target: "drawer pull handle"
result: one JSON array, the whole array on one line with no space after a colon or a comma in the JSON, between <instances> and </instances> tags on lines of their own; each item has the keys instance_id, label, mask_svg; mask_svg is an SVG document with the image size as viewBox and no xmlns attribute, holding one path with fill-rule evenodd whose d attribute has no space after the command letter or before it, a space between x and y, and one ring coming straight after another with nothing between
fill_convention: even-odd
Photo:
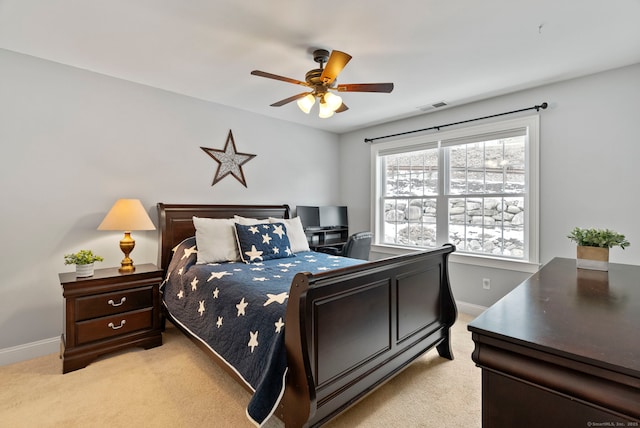
<instances>
[{"instance_id":1,"label":"drawer pull handle","mask_svg":"<svg viewBox=\"0 0 640 428\"><path fill-rule=\"evenodd\" d=\"M120 303L115 303L114 300L110 299L108 302L111 306L116 307L120 306L126 301L126 297L122 297Z\"/></svg>"},{"instance_id":2,"label":"drawer pull handle","mask_svg":"<svg viewBox=\"0 0 640 428\"><path fill-rule=\"evenodd\" d=\"M116 330L121 328L125 325L126 321L127 320L122 320L119 326L115 326L111 321L108 325L111 329Z\"/></svg>"}]
</instances>

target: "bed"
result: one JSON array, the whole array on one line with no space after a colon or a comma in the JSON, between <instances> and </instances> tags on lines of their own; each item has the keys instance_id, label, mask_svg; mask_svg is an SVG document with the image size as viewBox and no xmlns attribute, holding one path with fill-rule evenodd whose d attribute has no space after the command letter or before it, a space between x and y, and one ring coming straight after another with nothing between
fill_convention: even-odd
<instances>
[{"instance_id":1,"label":"bed","mask_svg":"<svg viewBox=\"0 0 640 428\"><path fill-rule=\"evenodd\" d=\"M448 257L455 249L451 244L440 248L371 262L334 260L314 258L317 253L297 253L290 258L260 261L256 269L273 269L284 262L288 265L309 260L314 263L338 263L331 270L315 271L306 265L299 271L289 273L286 298L277 299L278 294L271 294L269 300L287 301L282 307L283 327L272 347L284 357L284 375L278 372L273 379L262 379L259 385L251 385L242 371L230 366L224 352L219 352L193 332L200 327L191 326L170 311L167 296L163 295L163 315L190 338L233 377L255 396L276 393L271 399L275 405L266 418L274 414L288 427L319 426L337 415L396 374L421 355L435 347L440 356L452 360L450 329L458 315L449 284ZM159 203L159 264L168 276L174 250L179 247L192 248L196 232L193 217L212 219L227 219L239 216L251 219L270 219L277 226L279 219L291 219L288 205L204 205ZM252 352L260 347L253 336L249 342L242 338L243 346ZM221 268L214 263L210 268L219 273L211 273L212 279L226 275L219 272ZM237 268L242 266L225 266L226 271ZM242 317L238 316L227 317L231 322ZM172 266L186 261L177 261L175 257ZM281 376L282 389L277 386Z\"/></svg>"}]
</instances>

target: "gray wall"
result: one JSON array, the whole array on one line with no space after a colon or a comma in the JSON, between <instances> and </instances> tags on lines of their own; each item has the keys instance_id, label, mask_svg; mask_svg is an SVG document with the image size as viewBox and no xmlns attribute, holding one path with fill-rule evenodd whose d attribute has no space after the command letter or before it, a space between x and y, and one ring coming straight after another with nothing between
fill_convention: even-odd
<instances>
[{"instance_id":1,"label":"gray wall","mask_svg":"<svg viewBox=\"0 0 640 428\"><path fill-rule=\"evenodd\" d=\"M63 301L57 273L75 270L63 264L63 254L89 248L106 259L98 267L118 266L123 256L118 245L123 233L96 231L98 225L115 200L124 197L140 199L157 225L155 203L280 203L308 205L337 204L339 200L338 136L332 134L232 109L195 99L0 49L0 141L3 153L0 157L0 197L2 204L0 272L3 276L0 291L0 364L3 350L42 340L50 341L54 353L62 330ZM238 150L258 155L243 167L248 188L231 176L211 187L211 183L218 164L201 150L200 146L222 149L231 128ZM157 232L132 232L137 245L131 256L135 263L157 262Z\"/></svg>"},{"instance_id":2,"label":"gray wall","mask_svg":"<svg viewBox=\"0 0 640 428\"><path fill-rule=\"evenodd\" d=\"M640 140L637 127L640 116L640 64L631 66L516 93L361 130L341 136L342 199L349 205L352 229L369 229L371 220L365 216L351 216L353 212L364 213L370 212L370 148L364 139L465 120L518 109L548 102L550 107L540 113L540 260L543 264L555 257L575 258L575 245L565 237L574 226L610 228L626 235L633 245L623 251L618 247L611 250L609 259L614 263L640 264L640 200L637 196L640 183ZM451 263L451 282L457 299L474 305L489 306L528 277L529 273ZM482 278L491 278L491 290L482 289Z\"/></svg>"}]
</instances>

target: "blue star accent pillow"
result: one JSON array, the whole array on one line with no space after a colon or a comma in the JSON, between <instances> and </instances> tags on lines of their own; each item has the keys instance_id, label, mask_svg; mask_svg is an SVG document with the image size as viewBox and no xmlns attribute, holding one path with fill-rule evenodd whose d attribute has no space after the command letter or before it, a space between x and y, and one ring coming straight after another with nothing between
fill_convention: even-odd
<instances>
[{"instance_id":1,"label":"blue star accent pillow","mask_svg":"<svg viewBox=\"0 0 640 428\"><path fill-rule=\"evenodd\" d=\"M282 223L272 223L245 225L235 223L236 235L239 249L242 260L246 263L251 263L280 258L295 257L291 249L291 245L287 234L285 225Z\"/></svg>"}]
</instances>

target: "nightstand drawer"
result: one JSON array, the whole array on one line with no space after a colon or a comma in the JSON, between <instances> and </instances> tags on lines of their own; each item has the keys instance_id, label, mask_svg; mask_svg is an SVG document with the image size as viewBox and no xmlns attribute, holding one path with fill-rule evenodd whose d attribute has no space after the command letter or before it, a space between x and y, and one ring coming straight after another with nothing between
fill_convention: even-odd
<instances>
[{"instance_id":1,"label":"nightstand drawer","mask_svg":"<svg viewBox=\"0 0 640 428\"><path fill-rule=\"evenodd\" d=\"M119 292L107 293L91 296L77 298L75 302L76 307L75 312L76 321L80 321L108 315L126 312L138 309L148 308L153 306L153 286L148 286L129 290L124 290Z\"/></svg>"},{"instance_id":2,"label":"nightstand drawer","mask_svg":"<svg viewBox=\"0 0 640 428\"><path fill-rule=\"evenodd\" d=\"M76 330L77 336L77 345L89 342L120 335L144 329L151 329L153 326L152 320L153 308L118 314L114 316L109 316L87 321L78 322Z\"/></svg>"}]
</instances>

